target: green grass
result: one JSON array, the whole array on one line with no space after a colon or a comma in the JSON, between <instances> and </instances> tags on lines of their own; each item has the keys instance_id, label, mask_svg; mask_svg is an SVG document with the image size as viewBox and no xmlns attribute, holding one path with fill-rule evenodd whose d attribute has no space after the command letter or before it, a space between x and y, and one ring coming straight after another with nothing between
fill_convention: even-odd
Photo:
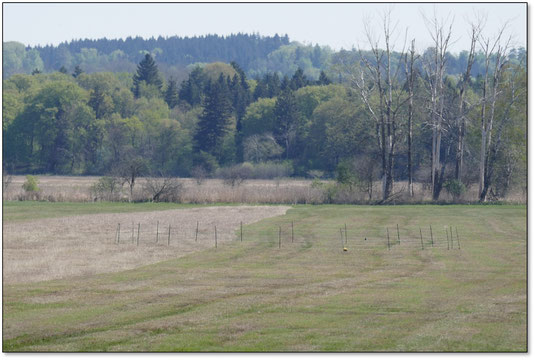
<instances>
[{"instance_id":1,"label":"green grass","mask_svg":"<svg viewBox=\"0 0 535 360\"><path fill-rule=\"evenodd\" d=\"M284 216L269 219L244 227L244 240L177 259L118 273L28 284L4 285L3 351L527 351L526 260L526 206L296 206ZM454 249L447 250L443 225L452 225L459 230L461 251L454 236ZM348 252L342 252L339 230L345 223L348 227ZM388 225L392 243L397 242L396 223L400 226L401 243L387 250L385 234ZM278 248L278 225L283 227L282 249ZM420 249L419 226L425 235L425 250ZM428 227L433 226L435 247L431 248ZM289 223L295 223L295 241L292 245ZM60 215L61 204L48 204ZM99 209L121 211L110 204ZM15 207L4 206L5 216ZM156 204L152 209L162 209L164 204Z\"/></svg>"}]
</instances>

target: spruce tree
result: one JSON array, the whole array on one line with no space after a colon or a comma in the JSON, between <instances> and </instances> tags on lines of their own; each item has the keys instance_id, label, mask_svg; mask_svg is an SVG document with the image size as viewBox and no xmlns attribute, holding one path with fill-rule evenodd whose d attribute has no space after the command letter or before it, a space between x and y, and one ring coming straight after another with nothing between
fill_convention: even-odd
<instances>
[{"instance_id":1,"label":"spruce tree","mask_svg":"<svg viewBox=\"0 0 535 360\"><path fill-rule=\"evenodd\" d=\"M221 145L223 137L227 133L230 119L232 115L232 104L225 78L221 75L217 81L210 83L205 99L203 112L199 120L194 138L195 151L204 151L212 155L216 155Z\"/></svg>"},{"instance_id":2,"label":"spruce tree","mask_svg":"<svg viewBox=\"0 0 535 360\"><path fill-rule=\"evenodd\" d=\"M152 85L156 86L159 91L162 87L162 81L160 77L158 69L151 55L150 54L146 54L144 59L139 63L137 68L137 72L134 76L134 95L139 98L139 87L141 82L144 81L148 85Z\"/></svg>"},{"instance_id":3,"label":"spruce tree","mask_svg":"<svg viewBox=\"0 0 535 360\"><path fill-rule=\"evenodd\" d=\"M168 82L168 85L165 94L165 100L169 107L171 109L178 105L179 100L178 89L176 80L175 80L171 77Z\"/></svg>"},{"instance_id":4,"label":"spruce tree","mask_svg":"<svg viewBox=\"0 0 535 360\"><path fill-rule=\"evenodd\" d=\"M332 83L330 79L327 76L323 70L322 70L320 74L319 78L317 82L318 85L328 85Z\"/></svg>"},{"instance_id":5,"label":"spruce tree","mask_svg":"<svg viewBox=\"0 0 535 360\"><path fill-rule=\"evenodd\" d=\"M72 74L73 77L76 78L82 73L83 73L83 71L79 65L76 65Z\"/></svg>"},{"instance_id":6,"label":"spruce tree","mask_svg":"<svg viewBox=\"0 0 535 360\"><path fill-rule=\"evenodd\" d=\"M292 77L291 81L290 82L290 86L294 91L299 89L308 85L308 81L305 76L303 70L300 68L298 68Z\"/></svg>"},{"instance_id":7,"label":"spruce tree","mask_svg":"<svg viewBox=\"0 0 535 360\"><path fill-rule=\"evenodd\" d=\"M276 118L275 122L274 135L278 143L285 148L286 157L288 160L290 153L290 148L296 133L299 117L299 112L297 102L293 91L289 88L288 88L282 92L277 99L275 106L275 114Z\"/></svg>"}]
</instances>

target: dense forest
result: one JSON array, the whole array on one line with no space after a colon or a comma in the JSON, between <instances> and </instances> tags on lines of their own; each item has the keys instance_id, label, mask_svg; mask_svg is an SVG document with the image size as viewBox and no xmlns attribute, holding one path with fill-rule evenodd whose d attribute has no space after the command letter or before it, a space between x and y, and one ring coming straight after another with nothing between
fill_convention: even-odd
<instances>
[{"instance_id":1,"label":"dense forest","mask_svg":"<svg viewBox=\"0 0 535 360\"><path fill-rule=\"evenodd\" d=\"M526 80L525 49L514 49L502 44L502 39L475 38L470 49L455 56L448 52L448 43L441 42L419 54L412 47L396 53L388 41L380 47L372 43L367 51L332 51L326 47L302 45L290 42L287 36L265 37L241 34L225 37L172 38L111 40L79 40L59 45L30 48L17 43L4 43L3 118L3 167L13 173L88 174L106 175L120 172L149 175L195 176L228 175L265 177L288 176L324 178L333 177L344 186L365 188L374 181L383 180L382 197L386 202L392 196L394 181L408 181L411 195L413 182L426 183L436 200L443 189L458 195L470 184L479 184L480 201L502 197L514 186L526 186Z\"/></svg>"}]
</instances>

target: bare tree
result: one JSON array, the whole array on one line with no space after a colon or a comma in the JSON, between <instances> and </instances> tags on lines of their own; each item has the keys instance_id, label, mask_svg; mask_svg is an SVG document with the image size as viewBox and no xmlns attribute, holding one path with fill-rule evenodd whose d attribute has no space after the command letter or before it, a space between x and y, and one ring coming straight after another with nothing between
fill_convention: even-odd
<instances>
[{"instance_id":1,"label":"bare tree","mask_svg":"<svg viewBox=\"0 0 535 360\"><path fill-rule=\"evenodd\" d=\"M382 200L387 202L392 192L394 179L393 178L394 159L397 142L399 136L398 119L400 111L407 98L402 95L398 81L401 62L400 60L395 70L392 65L392 54L393 50L392 37L396 30L396 25L391 26L390 10L384 13L383 22L384 50L380 49L378 39L374 37L369 21L365 23L365 31L368 43L371 49L373 59L368 59L360 49L360 64L345 67L351 86L356 90L364 103L375 125L376 141L380 151L382 176ZM377 96L378 102L371 98ZM401 49L402 58L405 50Z\"/></svg>"},{"instance_id":2,"label":"bare tree","mask_svg":"<svg viewBox=\"0 0 535 360\"><path fill-rule=\"evenodd\" d=\"M130 193L129 201L133 201L133 189L135 185L137 178L141 176L145 173L147 169L147 165L146 160L140 157L134 157L129 159L123 160L123 163L118 166L117 172L118 176L121 180L121 186L126 183L127 183L129 187Z\"/></svg>"},{"instance_id":3,"label":"bare tree","mask_svg":"<svg viewBox=\"0 0 535 360\"><path fill-rule=\"evenodd\" d=\"M489 165L492 152L492 135L496 104L499 93L498 89L508 62L507 54L511 40L511 36L502 42L502 38L508 24L504 24L499 30L497 34L494 38L480 36L480 42L485 58L485 72L483 82L483 99L480 116L481 120L480 131L481 129L481 146L479 168L479 200L485 202L490 184L492 169Z\"/></svg>"},{"instance_id":4,"label":"bare tree","mask_svg":"<svg viewBox=\"0 0 535 360\"><path fill-rule=\"evenodd\" d=\"M459 92L459 99L458 112L456 120L457 134L457 145L456 154L455 177L460 183L462 180L462 175L464 155L466 124L466 113L465 92L470 81L471 71L475 58L476 44L481 32L482 20L480 17L475 23L471 23L471 28L470 33L471 43L468 57L466 70L460 81Z\"/></svg>"},{"instance_id":5,"label":"bare tree","mask_svg":"<svg viewBox=\"0 0 535 360\"><path fill-rule=\"evenodd\" d=\"M179 201L181 190L182 192L183 185L178 179L173 177L161 175L157 177L152 177L146 178L143 187L144 191L145 191L150 195L153 202L167 201L174 202Z\"/></svg>"},{"instance_id":6,"label":"bare tree","mask_svg":"<svg viewBox=\"0 0 535 360\"><path fill-rule=\"evenodd\" d=\"M423 63L423 67L426 73L430 94L430 112L431 118L430 125L432 129L432 151L431 172L432 194L434 200L437 200L439 196L443 179L440 175L441 161L441 145L443 129L444 113L444 92L445 90L444 79L446 67L446 54L450 43L453 20L449 16L443 20L439 20L434 12L433 18L429 19L425 15L423 16L430 35L434 44L432 59L427 58Z\"/></svg>"},{"instance_id":7,"label":"bare tree","mask_svg":"<svg viewBox=\"0 0 535 360\"><path fill-rule=\"evenodd\" d=\"M413 38L410 49L405 55L404 61L405 65L405 72L407 84L408 96L407 135L407 150L408 166L407 164L408 172L408 192L410 197L414 196L412 167L412 145L413 123L413 109L414 87L414 77L415 73L414 64L417 57L415 49L415 41Z\"/></svg>"}]
</instances>

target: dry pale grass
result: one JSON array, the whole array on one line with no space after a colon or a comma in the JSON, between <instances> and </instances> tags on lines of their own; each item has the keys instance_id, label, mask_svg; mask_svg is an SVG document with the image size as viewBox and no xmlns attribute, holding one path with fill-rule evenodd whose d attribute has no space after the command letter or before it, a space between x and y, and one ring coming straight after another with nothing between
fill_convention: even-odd
<instances>
[{"instance_id":1,"label":"dry pale grass","mask_svg":"<svg viewBox=\"0 0 535 360\"><path fill-rule=\"evenodd\" d=\"M256 179L247 180L239 186L229 186L219 179L207 179L200 185L193 179L181 177L180 182L184 185L179 197L181 202L199 204L223 203L274 204L317 204L332 203L363 204L381 200L381 181L374 182L371 201L366 192L353 189L339 190L330 200L326 190L312 186L313 180L293 179L260 180ZM90 188L100 177L64 176L39 176L40 199L51 201L90 202L94 200L91 195ZM407 192L408 182L396 181L393 188L394 198L393 203L421 203L432 202L431 191L421 183L414 183L414 198L409 198ZM13 176L12 181L3 195L3 200L16 200L25 199L22 185L26 180L24 176ZM152 197L143 191L144 178L139 178L134 189L134 199L138 201L147 201ZM526 190L518 189L509 193L506 199L499 199L514 203L526 203ZM460 199L461 202L478 202L478 184L469 187ZM439 198L439 202L453 202L453 197L443 190ZM128 201L128 188L124 186L121 196L123 200ZM325 180L321 183L328 184L334 182Z\"/></svg>"},{"instance_id":2,"label":"dry pale grass","mask_svg":"<svg viewBox=\"0 0 535 360\"><path fill-rule=\"evenodd\" d=\"M6 223L3 228L3 280L5 284L39 281L119 271L178 257L215 246L214 227L217 226L217 239L219 246L236 238L236 232L242 221L244 225L266 218L285 214L289 207L281 206L226 206L121 214L108 214L90 215L38 220L21 223ZM121 223L120 244L115 243L116 228ZM200 223L197 243L195 237L197 221ZM140 225L139 247L137 244L137 223ZM156 229L159 221L158 243L156 243ZM171 235L168 247L169 225L171 225ZM134 236L132 239L132 223L134 223Z\"/></svg>"}]
</instances>

